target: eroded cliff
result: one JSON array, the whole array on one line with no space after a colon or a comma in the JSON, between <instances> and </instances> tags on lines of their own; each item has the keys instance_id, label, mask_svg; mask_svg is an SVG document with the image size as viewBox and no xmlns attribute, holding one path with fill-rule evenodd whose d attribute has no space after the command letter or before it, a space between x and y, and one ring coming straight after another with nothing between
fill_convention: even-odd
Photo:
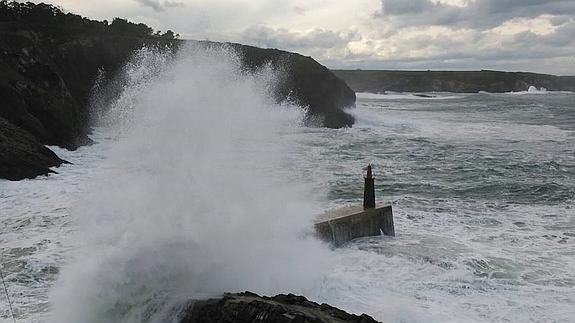
<instances>
[{"instance_id":1,"label":"eroded cliff","mask_svg":"<svg viewBox=\"0 0 575 323\"><path fill-rule=\"evenodd\" d=\"M1 127L16 127L21 134L44 145L56 145L70 150L89 143L89 98L95 80L102 72L111 79L136 50L144 46L156 46L160 48L177 50L184 41L174 38L173 32L157 33L144 24L136 24L117 18L112 23L96 21L62 11L52 5L1 1L0 6L0 106ZM349 87L326 68L309 57L273 49L264 49L236 44L224 44L235 48L240 54L246 69L253 69L269 63L275 69L284 71L284 76L274 92L277 102L289 100L307 109L310 118L323 126L335 128L353 125L353 117L343 110L355 103L355 94ZM61 159L39 159L25 149L31 145L10 145L16 139L6 128L3 132L1 149L10 146L14 153L0 152L0 158L9 158L0 162L0 168L8 164L15 168L0 169L0 178L16 179L29 178L51 172L49 168L61 164ZM35 167L24 172L15 171L19 165L24 165L34 163Z\"/></svg>"}]
</instances>

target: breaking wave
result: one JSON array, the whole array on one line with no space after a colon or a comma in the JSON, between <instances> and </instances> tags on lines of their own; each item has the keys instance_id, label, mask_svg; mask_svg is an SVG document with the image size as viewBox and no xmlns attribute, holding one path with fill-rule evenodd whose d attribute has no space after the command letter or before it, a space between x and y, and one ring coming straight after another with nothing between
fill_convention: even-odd
<instances>
[{"instance_id":1,"label":"breaking wave","mask_svg":"<svg viewBox=\"0 0 575 323\"><path fill-rule=\"evenodd\" d=\"M310 200L310 188L289 178L283 160L290 147L288 137L302 121L301 109L273 103L269 94L275 83L274 73L268 67L250 75L241 70L239 57L232 50L190 46L179 50L177 55L154 49L142 49L124 69L125 81L113 84L122 87L105 113L98 115L98 122L115 141L98 180L72 211L76 231L68 241L70 256L51 295L53 322L161 322L177 320L177 308L189 300L217 295L226 292L249 290L264 294L283 292L303 293L317 285L325 268L329 265L328 248L311 236L311 216L318 207Z\"/></svg>"}]
</instances>

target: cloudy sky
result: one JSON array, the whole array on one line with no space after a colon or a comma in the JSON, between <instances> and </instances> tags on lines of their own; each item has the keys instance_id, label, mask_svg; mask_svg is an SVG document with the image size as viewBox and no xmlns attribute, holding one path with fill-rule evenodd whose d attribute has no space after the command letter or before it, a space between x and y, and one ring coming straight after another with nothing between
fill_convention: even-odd
<instances>
[{"instance_id":1,"label":"cloudy sky","mask_svg":"<svg viewBox=\"0 0 575 323\"><path fill-rule=\"evenodd\" d=\"M312 56L330 68L395 69L494 69L510 71L531 71L575 76L575 0L267 0L49 0L67 10L97 19L127 18L133 21L142 22L162 31L169 29L181 34L182 38L240 42L258 46L284 49Z\"/></svg>"}]
</instances>

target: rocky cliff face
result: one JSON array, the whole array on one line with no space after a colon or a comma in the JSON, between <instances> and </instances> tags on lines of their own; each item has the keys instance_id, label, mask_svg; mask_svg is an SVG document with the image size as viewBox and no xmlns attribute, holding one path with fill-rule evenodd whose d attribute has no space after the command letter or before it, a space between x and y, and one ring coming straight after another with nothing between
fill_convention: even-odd
<instances>
[{"instance_id":1,"label":"rocky cliff face","mask_svg":"<svg viewBox=\"0 0 575 323\"><path fill-rule=\"evenodd\" d=\"M344 108L354 106L356 98L355 92L343 81L322 65L317 62L311 57L275 49L265 49L237 44L231 44L242 56L245 67L252 69L269 63L275 68L283 71L282 79L275 93L278 102L288 99L300 106L309 108L309 118L318 120L321 125L332 128L351 127L354 122L353 117L344 111Z\"/></svg>"},{"instance_id":2,"label":"rocky cliff face","mask_svg":"<svg viewBox=\"0 0 575 323\"><path fill-rule=\"evenodd\" d=\"M0 178L12 180L17 180L25 178L32 178L40 174L50 172L49 167L58 166L65 162L59 158L56 154L42 144L30 133L0 117Z\"/></svg>"},{"instance_id":3,"label":"rocky cliff face","mask_svg":"<svg viewBox=\"0 0 575 323\"><path fill-rule=\"evenodd\" d=\"M69 149L75 149L90 142L87 136L88 99L91 87L100 69L113 71L119 67L131 54L136 49L141 47L147 40L133 37L116 38L103 36L86 38L68 39L61 42L56 42L40 32L29 30L20 23L3 23L0 32L0 95L3 99L0 115L10 122L32 134L43 144L60 146Z\"/></svg>"},{"instance_id":4,"label":"rocky cliff face","mask_svg":"<svg viewBox=\"0 0 575 323\"><path fill-rule=\"evenodd\" d=\"M226 294L222 299L213 299L193 302L184 309L180 323L249 323L253 322L270 323L342 323L347 322L352 323L378 323L373 318L365 314L360 316L354 315L325 304L319 304L309 301L305 297L292 295L278 295L274 297L262 297L252 293L246 292L238 294Z\"/></svg>"},{"instance_id":5,"label":"rocky cliff face","mask_svg":"<svg viewBox=\"0 0 575 323\"><path fill-rule=\"evenodd\" d=\"M177 48L183 41L152 33L152 29L142 24L133 24L118 18L113 23L94 21L71 14L65 14L53 6L42 4L8 2L2 1L0 7L0 116L3 120L0 126L18 128L18 133L41 144L61 146L70 150L89 143L88 110L90 92L97 77L102 70L110 77L129 59L134 51L144 45ZM232 44L242 55L246 68L254 68L269 62L273 65L285 64L286 77L276 92L276 101L290 99L308 109L310 116L321 121L322 125L330 127L352 126L353 118L342 110L355 103L355 94L346 84L314 60L297 54ZM0 178L16 179L32 177L50 172L49 167L58 166L62 161L58 159L37 159L25 149L32 145L10 145L11 153L0 151L0 158L11 158L0 161ZM6 149L6 144L20 139L10 136L15 132L5 128L0 149ZM15 171L18 166L34 162L35 167L22 172ZM10 169L1 167L12 165Z\"/></svg>"},{"instance_id":6,"label":"rocky cliff face","mask_svg":"<svg viewBox=\"0 0 575 323\"><path fill-rule=\"evenodd\" d=\"M543 87L551 91L575 91L575 77L559 76L532 73L516 72L482 71L398 71L376 70L334 70L334 74L346 81L356 92L365 92L382 93L386 91L403 92L441 92L474 93L481 91L496 93L526 91L531 85L539 88Z\"/></svg>"},{"instance_id":7,"label":"rocky cliff face","mask_svg":"<svg viewBox=\"0 0 575 323\"><path fill-rule=\"evenodd\" d=\"M5 121L0 126L6 127L10 124L19 130L12 132L5 129L3 140L5 144L18 142L18 137L11 137L8 133L20 133L26 138L45 145L55 145L72 150L91 142L88 138L88 101L90 89L100 69L113 70L122 64L134 50L142 46L143 40L135 38L116 39L111 37L72 40L57 44L46 44L41 34L16 28L9 31L5 29L0 32L0 94L2 100L0 104L0 115ZM38 155L28 151L29 145L11 145L11 153L0 151L0 165L11 164L10 168L0 168L0 178L13 179L30 178L51 172L48 167L59 166L62 161L57 158L37 158ZM34 168L27 168L27 164L35 164Z\"/></svg>"}]
</instances>

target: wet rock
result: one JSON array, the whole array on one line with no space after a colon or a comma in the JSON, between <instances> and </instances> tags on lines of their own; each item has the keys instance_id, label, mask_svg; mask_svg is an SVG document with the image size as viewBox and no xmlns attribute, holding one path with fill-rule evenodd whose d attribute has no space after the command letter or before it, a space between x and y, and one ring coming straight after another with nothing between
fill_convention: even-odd
<instances>
[{"instance_id":1,"label":"wet rock","mask_svg":"<svg viewBox=\"0 0 575 323\"><path fill-rule=\"evenodd\" d=\"M42 144L55 145L70 149L74 149L89 142L86 135L85 118L82 107L71 94L66 82L59 73L42 44L36 40L40 36L29 34L24 35L17 29L2 32L0 43L0 76L0 95L3 100L0 115L8 121L34 135ZM55 47L49 51L58 51Z\"/></svg>"},{"instance_id":2,"label":"wet rock","mask_svg":"<svg viewBox=\"0 0 575 323\"><path fill-rule=\"evenodd\" d=\"M319 304L309 301L304 297L291 294L271 297L262 297L253 293L245 292L237 294L225 294L222 298L191 302L182 313L179 323L246 323L251 322L272 323L341 323L345 322L364 323L377 323L373 318L365 314L359 316L351 314L326 304Z\"/></svg>"},{"instance_id":3,"label":"wet rock","mask_svg":"<svg viewBox=\"0 0 575 323\"><path fill-rule=\"evenodd\" d=\"M59 166L67 161L62 160L53 152L42 144L31 134L25 130L10 123L0 116L0 178L12 180L19 180L27 178L32 178L50 173L55 173L49 168Z\"/></svg>"}]
</instances>

